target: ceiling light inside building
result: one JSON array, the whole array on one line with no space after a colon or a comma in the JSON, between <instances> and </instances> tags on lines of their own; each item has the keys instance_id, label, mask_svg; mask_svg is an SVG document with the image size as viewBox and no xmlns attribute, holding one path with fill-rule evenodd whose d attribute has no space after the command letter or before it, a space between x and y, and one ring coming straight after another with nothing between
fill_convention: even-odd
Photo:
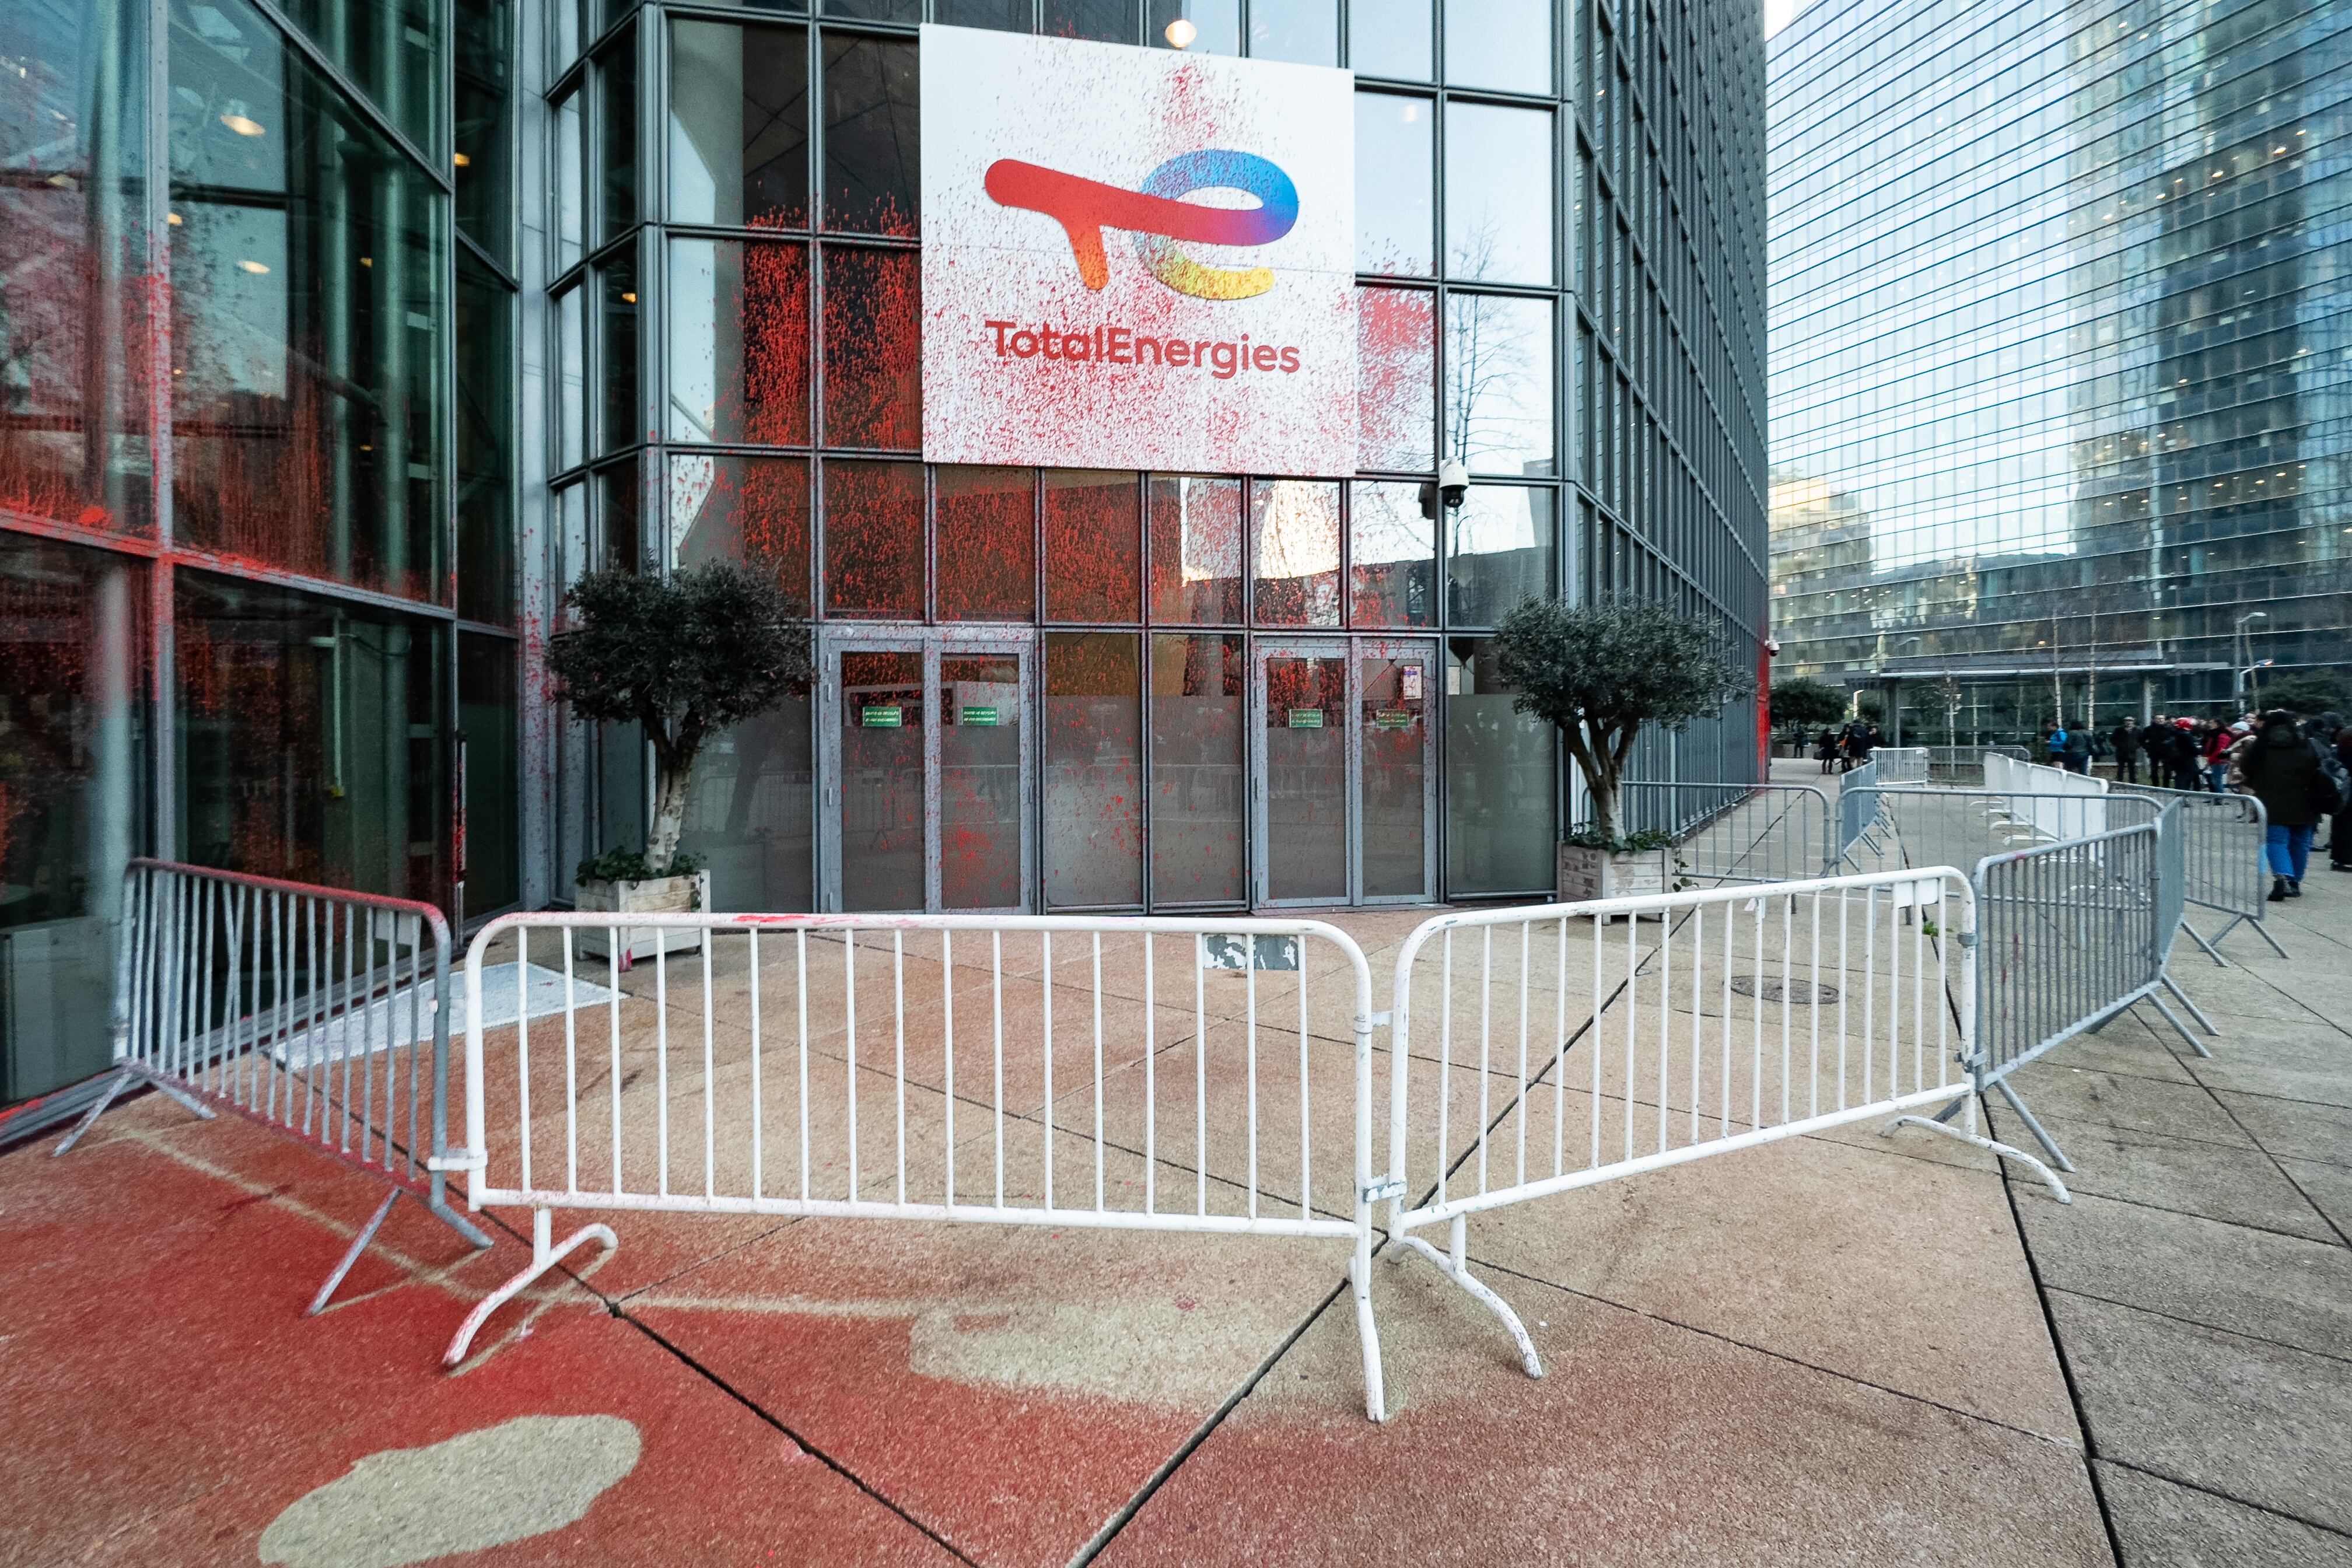
<instances>
[{"instance_id":1,"label":"ceiling light inside building","mask_svg":"<svg viewBox=\"0 0 2352 1568\"><path fill-rule=\"evenodd\" d=\"M229 113L220 116L221 122L234 132L242 136L257 137L265 134L264 127L249 117L237 113Z\"/></svg>"},{"instance_id":2,"label":"ceiling light inside building","mask_svg":"<svg viewBox=\"0 0 2352 1568\"><path fill-rule=\"evenodd\" d=\"M1181 49L1189 47L1198 37L1198 30L1195 25L1186 18L1179 17L1166 26L1163 35L1168 42L1173 48Z\"/></svg>"},{"instance_id":3,"label":"ceiling light inside building","mask_svg":"<svg viewBox=\"0 0 2352 1568\"><path fill-rule=\"evenodd\" d=\"M267 265L253 259L240 259L236 264L241 269L257 276L268 274L270 268Z\"/></svg>"}]
</instances>

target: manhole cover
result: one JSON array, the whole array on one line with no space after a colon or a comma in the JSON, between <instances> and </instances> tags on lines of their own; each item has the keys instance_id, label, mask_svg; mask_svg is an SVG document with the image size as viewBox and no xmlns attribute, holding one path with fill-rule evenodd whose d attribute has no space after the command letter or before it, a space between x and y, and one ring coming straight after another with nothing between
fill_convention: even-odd
<instances>
[{"instance_id":1,"label":"manhole cover","mask_svg":"<svg viewBox=\"0 0 2352 1568\"><path fill-rule=\"evenodd\" d=\"M1729 989L1739 994L1773 1002L1784 1002L1796 1005L1827 1004L1837 1001L1840 993L1834 986L1820 985L1803 979L1759 978L1753 975L1738 975L1729 981Z\"/></svg>"}]
</instances>

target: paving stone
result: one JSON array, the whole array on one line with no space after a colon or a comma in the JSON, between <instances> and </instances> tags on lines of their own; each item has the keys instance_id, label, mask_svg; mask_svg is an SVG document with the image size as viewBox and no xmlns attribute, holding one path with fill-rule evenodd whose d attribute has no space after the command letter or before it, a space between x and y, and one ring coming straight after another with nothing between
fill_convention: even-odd
<instances>
[{"instance_id":1,"label":"paving stone","mask_svg":"<svg viewBox=\"0 0 2352 1568\"><path fill-rule=\"evenodd\" d=\"M2065 1128L2079 1125L2121 1129L2244 1146L2250 1140L2202 1087L2075 1068L2059 1059L2046 1058L2018 1070L2012 1081L2021 1098L2063 1146Z\"/></svg>"},{"instance_id":2,"label":"paving stone","mask_svg":"<svg viewBox=\"0 0 2352 1568\"><path fill-rule=\"evenodd\" d=\"M2198 1080L2214 1089L2352 1108L2352 1037L2326 1024L2263 1021L2227 1047L2217 1047L2214 1058L2198 1061L2192 1069Z\"/></svg>"},{"instance_id":3,"label":"paving stone","mask_svg":"<svg viewBox=\"0 0 2352 1568\"><path fill-rule=\"evenodd\" d=\"M2272 1153L2338 1164L2352 1164L2352 1108L2225 1091L2218 1097L2259 1145Z\"/></svg>"},{"instance_id":4,"label":"paving stone","mask_svg":"<svg viewBox=\"0 0 2352 1568\"><path fill-rule=\"evenodd\" d=\"M2332 1242L2339 1238L2309 1200L2262 1151L2106 1128L2070 1126L2063 1145L2078 1168L2063 1178L2073 1192L2125 1199L2212 1219ZM2038 1154L2040 1151L2019 1119L1997 1101L1990 1114L1998 1137Z\"/></svg>"},{"instance_id":5,"label":"paving stone","mask_svg":"<svg viewBox=\"0 0 2352 1568\"><path fill-rule=\"evenodd\" d=\"M2279 1163L2317 1209L2332 1222L2339 1239L2352 1238L2352 1165L2282 1158Z\"/></svg>"},{"instance_id":6,"label":"paving stone","mask_svg":"<svg viewBox=\"0 0 2352 1568\"><path fill-rule=\"evenodd\" d=\"M2303 1518L2339 1531L2352 1531L2352 1363L2067 1293L2053 1292L2048 1300L2084 1411L2093 1452L2239 1500Z\"/></svg>"},{"instance_id":7,"label":"paving stone","mask_svg":"<svg viewBox=\"0 0 2352 1568\"><path fill-rule=\"evenodd\" d=\"M2093 1461L2126 1568L2352 1568L2352 1539L2106 1461Z\"/></svg>"}]
</instances>

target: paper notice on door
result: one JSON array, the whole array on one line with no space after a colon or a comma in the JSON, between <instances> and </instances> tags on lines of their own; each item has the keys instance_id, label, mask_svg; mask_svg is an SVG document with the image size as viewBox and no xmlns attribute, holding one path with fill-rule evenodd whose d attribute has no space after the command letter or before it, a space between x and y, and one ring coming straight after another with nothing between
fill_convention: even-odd
<instances>
[{"instance_id":1,"label":"paper notice on door","mask_svg":"<svg viewBox=\"0 0 2352 1568\"><path fill-rule=\"evenodd\" d=\"M1420 700L1423 697L1423 669L1419 665L1409 664L1402 667L1401 672L1402 700L1407 701Z\"/></svg>"}]
</instances>

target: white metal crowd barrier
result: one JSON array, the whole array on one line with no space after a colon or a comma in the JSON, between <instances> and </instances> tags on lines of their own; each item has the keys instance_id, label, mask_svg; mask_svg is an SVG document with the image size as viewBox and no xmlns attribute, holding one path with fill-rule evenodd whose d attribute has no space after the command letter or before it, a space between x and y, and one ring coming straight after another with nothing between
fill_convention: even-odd
<instances>
[{"instance_id":1,"label":"white metal crowd barrier","mask_svg":"<svg viewBox=\"0 0 2352 1568\"><path fill-rule=\"evenodd\" d=\"M1881 746L1873 750L1870 759L1877 764L1876 776L1880 783L1888 784L1927 783L1930 776L1930 751L1925 747L1907 748Z\"/></svg>"},{"instance_id":2,"label":"white metal crowd barrier","mask_svg":"<svg viewBox=\"0 0 2352 1568\"><path fill-rule=\"evenodd\" d=\"M2014 797L2018 804L2013 815L2048 840L2106 832L2104 802L2109 792L2106 779L1987 752L1985 760L1986 789ZM2090 804L2072 806L2065 802L2076 798Z\"/></svg>"},{"instance_id":3,"label":"white metal crowd barrier","mask_svg":"<svg viewBox=\"0 0 2352 1568\"><path fill-rule=\"evenodd\" d=\"M280 1130L362 1172L388 1180L391 1189L312 1300L310 1313L321 1310L401 1195L410 1196L479 1248L490 1239L446 1202L446 1174L433 1156L446 1140L448 927L429 904L140 858L126 868L113 999L113 1079L54 1153L66 1154L124 1089L144 1082L205 1120L221 1107Z\"/></svg>"}]
</instances>

